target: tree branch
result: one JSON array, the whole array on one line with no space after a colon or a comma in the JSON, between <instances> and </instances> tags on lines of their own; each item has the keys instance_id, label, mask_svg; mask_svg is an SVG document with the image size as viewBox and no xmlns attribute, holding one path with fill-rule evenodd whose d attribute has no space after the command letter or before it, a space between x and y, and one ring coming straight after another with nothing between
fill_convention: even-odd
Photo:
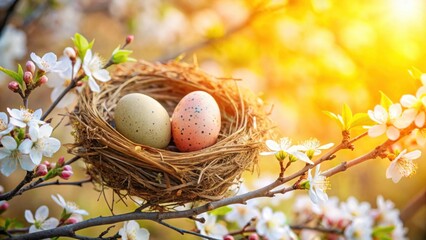
<instances>
[{"instance_id":1,"label":"tree branch","mask_svg":"<svg viewBox=\"0 0 426 240\"><path fill-rule=\"evenodd\" d=\"M0 200L9 200L13 198L13 197L17 195L17 194L21 189L26 184L32 181L34 177L33 172L27 171L26 175L22 181L12 190L11 191L0 195Z\"/></svg>"},{"instance_id":2,"label":"tree branch","mask_svg":"<svg viewBox=\"0 0 426 240\"><path fill-rule=\"evenodd\" d=\"M424 189L414 196L409 202L401 211L400 217L403 222L406 222L416 214L423 204L423 206L426 206L426 188L424 188Z\"/></svg>"},{"instance_id":3,"label":"tree branch","mask_svg":"<svg viewBox=\"0 0 426 240\"><path fill-rule=\"evenodd\" d=\"M0 24L0 38L1 38L4 32L4 30L9 20L12 16L19 2L19 0L15 0L9 7L7 10L5 17L3 19Z\"/></svg>"}]
</instances>

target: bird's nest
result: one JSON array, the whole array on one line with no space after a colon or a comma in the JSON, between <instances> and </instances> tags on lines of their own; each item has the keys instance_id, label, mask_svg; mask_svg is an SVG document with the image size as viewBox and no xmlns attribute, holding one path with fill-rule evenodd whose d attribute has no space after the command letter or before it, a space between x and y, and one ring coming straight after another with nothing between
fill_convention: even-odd
<instances>
[{"instance_id":1,"label":"bird's nest","mask_svg":"<svg viewBox=\"0 0 426 240\"><path fill-rule=\"evenodd\" d=\"M161 63L154 64L143 61L118 66L112 74L112 80L101 87L101 93L94 93L86 89L82 92L75 110L70 114L71 122L74 128L75 142L70 150L74 154L83 158L87 166L87 171L98 186L109 188L121 196L126 195L137 196L145 200L150 206L174 206L201 200L209 201L222 199L230 194L230 187L236 184L244 170L252 171L256 165L260 149L271 131L271 124L268 119L265 107L260 99L251 92L238 87L237 80L216 78L207 74L194 65L178 62ZM120 134L114 127L114 110L119 99L126 94L137 92L148 95L160 102L171 115L174 108L184 95L196 90L200 90L210 93L218 103L221 113L221 129L217 143L204 149L191 152L179 152L173 145L173 141L165 150L135 143Z\"/></svg>"}]
</instances>

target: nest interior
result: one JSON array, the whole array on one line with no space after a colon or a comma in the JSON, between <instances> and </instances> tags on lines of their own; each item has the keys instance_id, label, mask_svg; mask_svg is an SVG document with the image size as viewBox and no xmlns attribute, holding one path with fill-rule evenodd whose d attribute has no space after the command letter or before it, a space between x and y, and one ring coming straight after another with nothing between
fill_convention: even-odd
<instances>
[{"instance_id":1,"label":"nest interior","mask_svg":"<svg viewBox=\"0 0 426 240\"><path fill-rule=\"evenodd\" d=\"M78 104L69 117L74 128L75 142L69 150L74 154L82 157L87 165L87 172L98 186L112 188L115 193L140 197L152 205L178 205L201 200L211 201L220 199L230 194L229 187L237 183L244 170L253 170L257 162L259 151L270 132L271 128L264 105L253 93L238 86L235 80L214 78L200 70L197 66L180 62L158 63L154 64L143 61L126 64L117 67L112 74L112 80L103 86L100 93L93 93L86 88L81 94ZM134 143L123 136L114 129L114 108L121 97L127 94L136 92L148 95L160 102L172 116L173 109L184 95L197 90L206 91L214 97L220 107L222 125L217 143L202 150L182 153L177 151L171 145L165 150Z\"/></svg>"}]
</instances>

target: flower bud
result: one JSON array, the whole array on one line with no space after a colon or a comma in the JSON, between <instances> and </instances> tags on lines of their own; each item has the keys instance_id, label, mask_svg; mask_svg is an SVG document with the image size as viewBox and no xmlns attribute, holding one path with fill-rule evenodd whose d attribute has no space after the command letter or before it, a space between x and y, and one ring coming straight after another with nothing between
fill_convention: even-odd
<instances>
[{"instance_id":1,"label":"flower bud","mask_svg":"<svg viewBox=\"0 0 426 240\"><path fill-rule=\"evenodd\" d=\"M70 165L65 165L63 168L64 171L72 171L72 166Z\"/></svg>"},{"instance_id":2,"label":"flower bud","mask_svg":"<svg viewBox=\"0 0 426 240\"><path fill-rule=\"evenodd\" d=\"M46 75L42 75L44 76L40 77L39 82L40 85L44 84L48 82L48 79Z\"/></svg>"},{"instance_id":3,"label":"flower bud","mask_svg":"<svg viewBox=\"0 0 426 240\"><path fill-rule=\"evenodd\" d=\"M67 220L65 220L64 224L67 225L74 224L78 222L78 219L74 217L72 217L68 218Z\"/></svg>"},{"instance_id":4,"label":"flower bud","mask_svg":"<svg viewBox=\"0 0 426 240\"><path fill-rule=\"evenodd\" d=\"M76 84L77 87L79 87L83 86L84 83L82 81L78 81Z\"/></svg>"},{"instance_id":5,"label":"flower bud","mask_svg":"<svg viewBox=\"0 0 426 240\"><path fill-rule=\"evenodd\" d=\"M248 239L251 240L259 240L259 236L255 233L252 233L249 237Z\"/></svg>"},{"instance_id":6,"label":"flower bud","mask_svg":"<svg viewBox=\"0 0 426 240\"><path fill-rule=\"evenodd\" d=\"M15 81L11 81L13 82L9 82L8 87L11 91L16 92L19 90L19 84Z\"/></svg>"},{"instance_id":7,"label":"flower bud","mask_svg":"<svg viewBox=\"0 0 426 240\"><path fill-rule=\"evenodd\" d=\"M234 240L234 237L231 235L227 235L223 237L223 240Z\"/></svg>"},{"instance_id":8,"label":"flower bud","mask_svg":"<svg viewBox=\"0 0 426 240\"><path fill-rule=\"evenodd\" d=\"M134 39L134 35L128 35L126 38L126 45L131 43L131 41L132 43Z\"/></svg>"},{"instance_id":9,"label":"flower bud","mask_svg":"<svg viewBox=\"0 0 426 240\"><path fill-rule=\"evenodd\" d=\"M6 211L9 207L9 203L6 201L0 201L0 214Z\"/></svg>"},{"instance_id":10,"label":"flower bud","mask_svg":"<svg viewBox=\"0 0 426 240\"><path fill-rule=\"evenodd\" d=\"M3 185L2 187L0 184L0 193L1 195L4 191Z\"/></svg>"},{"instance_id":11,"label":"flower bud","mask_svg":"<svg viewBox=\"0 0 426 240\"><path fill-rule=\"evenodd\" d=\"M50 168L48 169L52 169L56 168L56 163L50 163Z\"/></svg>"},{"instance_id":12,"label":"flower bud","mask_svg":"<svg viewBox=\"0 0 426 240\"><path fill-rule=\"evenodd\" d=\"M27 85L31 83L33 79L33 74L29 71L25 71L23 78L24 81Z\"/></svg>"},{"instance_id":13,"label":"flower bud","mask_svg":"<svg viewBox=\"0 0 426 240\"><path fill-rule=\"evenodd\" d=\"M36 68L34 63L31 61L27 61L26 64L26 71L28 71L32 73L33 75L35 72L35 68Z\"/></svg>"},{"instance_id":14,"label":"flower bud","mask_svg":"<svg viewBox=\"0 0 426 240\"><path fill-rule=\"evenodd\" d=\"M57 164L57 166L61 166L60 167L64 165L65 161L65 160L64 156L62 156L58 159Z\"/></svg>"},{"instance_id":15,"label":"flower bud","mask_svg":"<svg viewBox=\"0 0 426 240\"><path fill-rule=\"evenodd\" d=\"M46 160L46 161L43 162L44 166L45 164L47 168L49 171L51 168L51 163L50 162Z\"/></svg>"},{"instance_id":16,"label":"flower bud","mask_svg":"<svg viewBox=\"0 0 426 240\"><path fill-rule=\"evenodd\" d=\"M36 173L37 176L44 176L48 173L48 169L46 165L45 164L41 164L37 166Z\"/></svg>"},{"instance_id":17,"label":"flower bud","mask_svg":"<svg viewBox=\"0 0 426 240\"><path fill-rule=\"evenodd\" d=\"M59 177L65 180L67 180L74 174L72 173L74 172L65 170L63 171L59 174Z\"/></svg>"},{"instance_id":18,"label":"flower bud","mask_svg":"<svg viewBox=\"0 0 426 240\"><path fill-rule=\"evenodd\" d=\"M66 47L64 50L63 54L69 58L71 59L75 59L76 57L76 52L73 48L69 47Z\"/></svg>"}]
</instances>

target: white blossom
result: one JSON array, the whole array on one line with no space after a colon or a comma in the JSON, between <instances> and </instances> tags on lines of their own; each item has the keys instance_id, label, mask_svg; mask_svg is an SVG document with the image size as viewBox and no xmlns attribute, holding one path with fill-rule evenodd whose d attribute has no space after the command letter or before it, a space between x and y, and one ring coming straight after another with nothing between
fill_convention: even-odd
<instances>
[{"instance_id":1,"label":"white blossom","mask_svg":"<svg viewBox=\"0 0 426 240\"><path fill-rule=\"evenodd\" d=\"M371 137L377 137L385 133L390 140L397 140L401 134L399 129L403 129L409 126L413 121L415 117L415 111L402 111L402 106L398 103L396 104L392 104L387 111L383 106L379 105L375 105L374 111L370 110L368 112L369 117L378 124L368 128L368 135Z\"/></svg>"},{"instance_id":2,"label":"white blossom","mask_svg":"<svg viewBox=\"0 0 426 240\"><path fill-rule=\"evenodd\" d=\"M344 236L348 239L353 240L370 240L372 239L373 225L373 221L371 218L367 217L358 217L354 218L351 224L345 228L344 232Z\"/></svg>"},{"instance_id":3,"label":"white blossom","mask_svg":"<svg viewBox=\"0 0 426 240\"><path fill-rule=\"evenodd\" d=\"M65 89L70 85L72 78L76 77L81 67L81 59L77 57L74 67L72 67L72 63L69 57L64 56L59 59L64 62L69 66L66 71L57 73L52 73L56 75L56 76L49 78L49 81L47 83L48 86L53 88L52 92L50 97L52 102L56 100ZM64 96L62 100L58 103L57 108L63 108L68 106L74 102L77 97L77 93L74 91L70 91ZM81 91L81 87L76 87L77 91Z\"/></svg>"},{"instance_id":4,"label":"white blossom","mask_svg":"<svg viewBox=\"0 0 426 240\"><path fill-rule=\"evenodd\" d=\"M229 206L233 209L230 212L226 214L225 219L230 222L235 222L237 223L239 227L243 227L250 222L253 218L257 218L260 214L257 208L251 204L254 202L248 201L247 205L241 204L237 204Z\"/></svg>"},{"instance_id":5,"label":"white blossom","mask_svg":"<svg viewBox=\"0 0 426 240\"><path fill-rule=\"evenodd\" d=\"M276 212L274 213L271 208L267 207L266 207L261 210L262 211L261 215L256 225L256 230L258 234L268 239L269 240L278 240L285 234L286 218L283 212Z\"/></svg>"},{"instance_id":6,"label":"white blossom","mask_svg":"<svg viewBox=\"0 0 426 240\"><path fill-rule=\"evenodd\" d=\"M52 195L52 199L60 206L64 209L66 215L70 214L68 215L75 214L84 215L88 215L88 212L85 210L80 209L74 202L66 202L63 197L59 194L56 195Z\"/></svg>"},{"instance_id":7,"label":"white blossom","mask_svg":"<svg viewBox=\"0 0 426 240\"><path fill-rule=\"evenodd\" d=\"M13 125L9 123L8 118L5 112L0 112L0 138L5 135L10 133L13 129L14 127Z\"/></svg>"},{"instance_id":8,"label":"white blossom","mask_svg":"<svg viewBox=\"0 0 426 240\"><path fill-rule=\"evenodd\" d=\"M408 154L406 149L401 152L392 161L387 169L386 174L386 178L391 178L394 183L397 183L403 177L407 177L415 173L417 166L413 161L413 160L418 159L421 155L421 151L417 150L410 152L408 152Z\"/></svg>"},{"instance_id":9,"label":"white blossom","mask_svg":"<svg viewBox=\"0 0 426 240\"><path fill-rule=\"evenodd\" d=\"M328 200L328 197L325 191L329 188L329 182L327 178L325 176L321 175L320 169L320 165L319 163L316 167L315 171L315 175L313 178L311 171L311 169L309 169L308 174L308 179L310 188L309 189L309 195L313 203L317 204L320 202L324 202Z\"/></svg>"},{"instance_id":10,"label":"white blossom","mask_svg":"<svg viewBox=\"0 0 426 240\"><path fill-rule=\"evenodd\" d=\"M25 139L21 144L22 148L22 152L30 155L31 160L37 165L41 162L43 156L50 157L60 149L61 144L59 140L50 136L53 130L53 128L49 124L45 124L40 127L38 125L34 125L29 128L30 139Z\"/></svg>"},{"instance_id":11,"label":"white blossom","mask_svg":"<svg viewBox=\"0 0 426 240\"><path fill-rule=\"evenodd\" d=\"M102 82L106 82L110 80L111 78L108 71L107 70L102 68L102 62L98 55L96 54L92 54L92 52L89 48L86 53L83 63L83 69L85 73L88 77L88 82L90 89L94 92L100 92L100 88L98 84L97 84L95 80L101 81Z\"/></svg>"},{"instance_id":12,"label":"white blossom","mask_svg":"<svg viewBox=\"0 0 426 240\"><path fill-rule=\"evenodd\" d=\"M329 149L330 148L334 145L333 143L329 143L324 145L320 145L320 143L318 139L312 138L311 139L304 141L300 146L300 150L304 152L311 160L313 156L316 156L321 154L321 150Z\"/></svg>"},{"instance_id":13,"label":"white blossom","mask_svg":"<svg viewBox=\"0 0 426 240\"><path fill-rule=\"evenodd\" d=\"M33 52L30 55L31 58L38 67L40 69L47 73L50 72L59 72L66 71L68 67L65 63L61 61L57 61L57 56L52 52L47 53L42 56L44 57L40 57Z\"/></svg>"},{"instance_id":14,"label":"white blossom","mask_svg":"<svg viewBox=\"0 0 426 240\"><path fill-rule=\"evenodd\" d=\"M7 108L8 111L11 117L10 119L10 123L18 127L25 128L23 127L39 124L43 124L44 122L40 120L40 119L42 115L42 111L43 110L39 109L35 111L34 112L28 109L21 108L20 110L18 109L13 109Z\"/></svg>"},{"instance_id":15,"label":"white blossom","mask_svg":"<svg viewBox=\"0 0 426 240\"><path fill-rule=\"evenodd\" d=\"M39 231L52 229L58 226L59 222L58 219L52 217L48 219L49 211L48 207L44 205L39 207L36 211L34 217L30 210L25 210L25 217L27 221L28 222L32 224L29 229L29 233L31 233Z\"/></svg>"},{"instance_id":16,"label":"white blossom","mask_svg":"<svg viewBox=\"0 0 426 240\"><path fill-rule=\"evenodd\" d=\"M371 212L371 207L369 203L367 202L360 202L354 197L352 196L348 198L346 202L342 202L341 205L342 210L352 219L358 217L368 217Z\"/></svg>"},{"instance_id":17,"label":"white blossom","mask_svg":"<svg viewBox=\"0 0 426 240\"><path fill-rule=\"evenodd\" d=\"M222 239L228 232L225 226L219 223L217 223L217 218L215 215L211 215L206 213L204 213L197 216L200 218L204 218L206 222L202 223L198 221L195 222L197 228L200 232L200 234L205 235L210 237Z\"/></svg>"},{"instance_id":18,"label":"white blossom","mask_svg":"<svg viewBox=\"0 0 426 240\"><path fill-rule=\"evenodd\" d=\"M262 152L259 154L264 155L274 155L278 156L279 160L282 160L288 155L296 157L298 159L310 164L314 164L309 158L306 154L301 152L301 146L299 145L292 145L292 140L286 137L287 138L281 138L280 140L280 144L272 140L267 140L266 143L267 147L272 151L268 152Z\"/></svg>"},{"instance_id":19,"label":"white blossom","mask_svg":"<svg viewBox=\"0 0 426 240\"><path fill-rule=\"evenodd\" d=\"M32 171L36 165L32 162L30 158L27 154L22 154L22 150L20 145L18 149L18 144L14 138L10 136L4 136L0 141L3 146L0 150L0 161L1 165L0 170L3 175L8 176L16 170L18 162L20 164L21 168L27 171Z\"/></svg>"},{"instance_id":20,"label":"white blossom","mask_svg":"<svg viewBox=\"0 0 426 240\"><path fill-rule=\"evenodd\" d=\"M148 240L150 236L150 234L148 230L144 228L140 228L139 224L135 221L133 220L129 220L131 221L126 221L123 226L119 231L119 235L121 236L122 240Z\"/></svg>"}]
</instances>

